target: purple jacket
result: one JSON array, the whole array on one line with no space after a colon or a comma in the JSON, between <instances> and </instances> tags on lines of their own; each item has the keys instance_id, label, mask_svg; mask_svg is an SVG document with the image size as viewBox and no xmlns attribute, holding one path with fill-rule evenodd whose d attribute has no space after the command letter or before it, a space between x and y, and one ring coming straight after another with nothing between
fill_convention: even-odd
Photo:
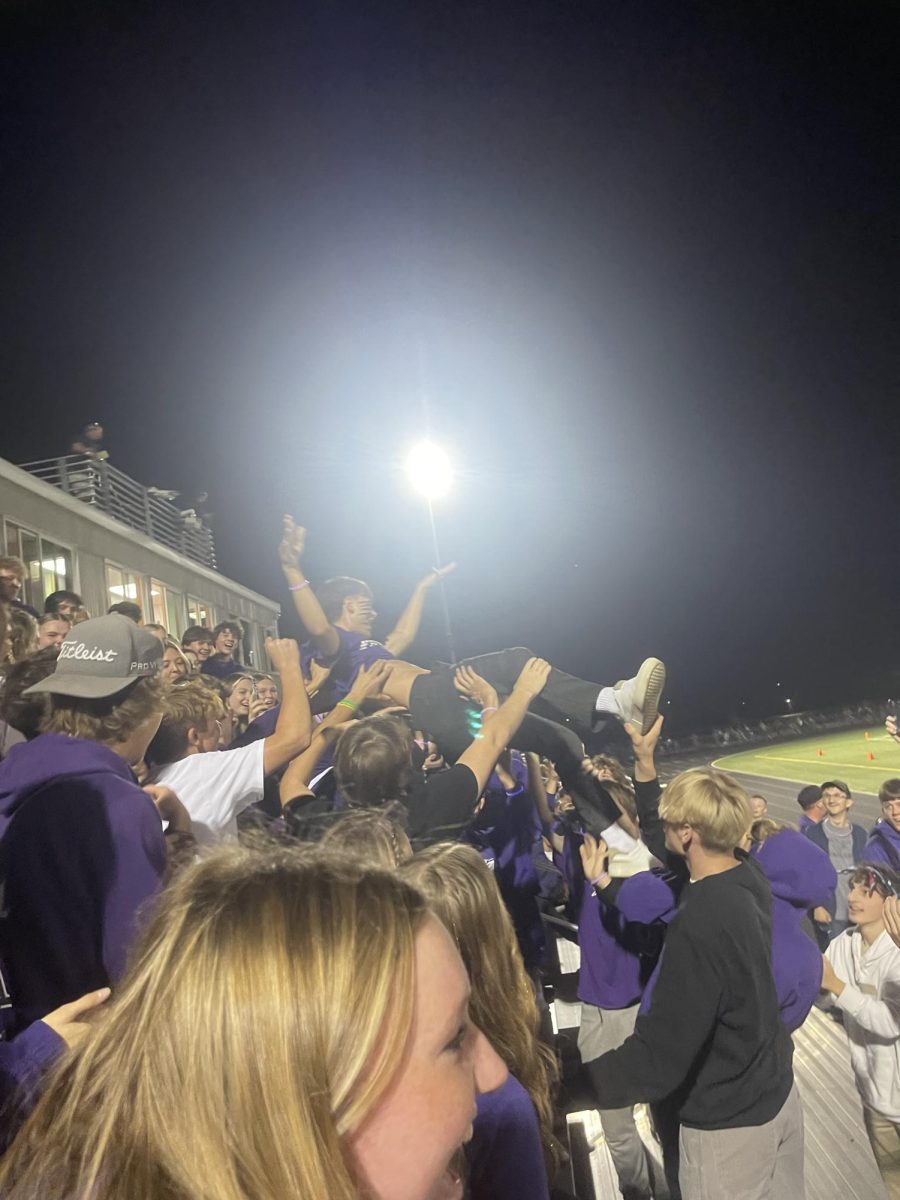
<instances>
[{"instance_id":1,"label":"purple jacket","mask_svg":"<svg viewBox=\"0 0 900 1200\"><path fill-rule=\"evenodd\" d=\"M537 1115L530 1097L520 1082L510 1074L505 1084L495 1091L479 1095L477 1099L477 1115L473 1124L473 1137L466 1147L466 1156L469 1166L469 1200L549 1200L549 1189Z\"/></svg>"},{"instance_id":2,"label":"purple jacket","mask_svg":"<svg viewBox=\"0 0 900 1200\"><path fill-rule=\"evenodd\" d=\"M101 743L45 733L34 740L14 747L0 765L0 877L4 886L4 915L0 922L0 952L13 1002L11 1033L18 1032L58 1006L120 978L133 939L138 909L158 890L166 869L166 848L159 816L151 798L140 788L127 762Z\"/></svg>"},{"instance_id":3,"label":"purple jacket","mask_svg":"<svg viewBox=\"0 0 900 1200\"><path fill-rule=\"evenodd\" d=\"M772 969L782 1018L789 1031L797 1030L806 1018L819 992L822 972L821 954L816 944L800 926L809 909L829 904L837 883L837 874L827 854L802 833L788 829L769 837L763 844L752 849L751 855L764 871L772 890Z\"/></svg>"},{"instance_id":4,"label":"purple jacket","mask_svg":"<svg viewBox=\"0 0 900 1200\"><path fill-rule=\"evenodd\" d=\"M895 831L888 822L882 820L875 825L870 834L864 848L862 862L881 863L896 872L900 871L900 832Z\"/></svg>"}]
</instances>

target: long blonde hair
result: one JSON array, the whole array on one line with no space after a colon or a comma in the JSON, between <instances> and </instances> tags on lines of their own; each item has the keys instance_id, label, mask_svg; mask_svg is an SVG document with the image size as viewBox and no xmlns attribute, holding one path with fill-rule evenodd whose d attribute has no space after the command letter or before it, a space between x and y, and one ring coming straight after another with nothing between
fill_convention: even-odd
<instances>
[{"instance_id":1,"label":"long blonde hair","mask_svg":"<svg viewBox=\"0 0 900 1200\"><path fill-rule=\"evenodd\" d=\"M558 1072L554 1055L538 1038L539 1016L532 984L526 972L514 929L492 872L474 848L458 843L440 843L425 849L399 868L400 877L416 886L453 937L469 975L472 987L470 1010L473 1023L482 1030L496 1052L527 1091L536 1109L549 1179L554 1177L560 1161L560 1145L553 1133L553 1111L551 1087Z\"/></svg>"},{"instance_id":2,"label":"long blonde hair","mask_svg":"<svg viewBox=\"0 0 900 1200\"><path fill-rule=\"evenodd\" d=\"M45 1093L0 1167L0 1194L7 1200L270 1200L278 1196L300 1200L359 1200L348 1138L378 1103L400 1068L412 1023L415 979L414 940L427 912L422 896L389 872L358 867L347 858L303 848L261 850L228 849L188 868L161 898L126 977L95 1031L54 1070Z\"/></svg>"}]
</instances>

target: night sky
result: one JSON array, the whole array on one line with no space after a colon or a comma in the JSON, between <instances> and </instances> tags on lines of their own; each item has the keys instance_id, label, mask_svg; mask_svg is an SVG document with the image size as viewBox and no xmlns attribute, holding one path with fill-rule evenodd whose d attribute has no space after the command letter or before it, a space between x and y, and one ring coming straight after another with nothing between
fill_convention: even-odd
<instances>
[{"instance_id":1,"label":"night sky","mask_svg":"<svg viewBox=\"0 0 900 1200\"><path fill-rule=\"evenodd\" d=\"M900 31L896 4L547 0L537 3L139 0L0 3L3 456L17 462L64 452L85 419L103 420L112 463L149 485L211 491L222 570L290 606L273 555L285 508L310 528L308 572L368 578L388 619L433 560L426 514L399 471L407 447L427 433L447 447L461 473L453 493L435 509L443 557L461 562L447 589L460 654L526 643L566 668L611 683L653 652L670 663L670 729L777 711L786 694L800 707L900 691L896 667L900 258ZM419 645L422 659L443 649L436 602Z\"/></svg>"}]
</instances>

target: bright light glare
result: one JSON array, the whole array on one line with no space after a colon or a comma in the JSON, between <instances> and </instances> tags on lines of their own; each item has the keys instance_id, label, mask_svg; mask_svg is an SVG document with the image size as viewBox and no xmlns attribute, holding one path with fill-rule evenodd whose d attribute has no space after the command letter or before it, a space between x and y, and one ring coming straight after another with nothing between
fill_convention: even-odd
<instances>
[{"instance_id":1,"label":"bright light glare","mask_svg":"<svg viewBox=\"0 0 900 1200\"><path fill-rule=\"evenodd\" d=\"M423 441L412 448L406 460L406 469L410 482L415 489L430 500L447 494L452 482L453 472L449 458L441 448L431 442Z\"/></svg>"}]
</instances>

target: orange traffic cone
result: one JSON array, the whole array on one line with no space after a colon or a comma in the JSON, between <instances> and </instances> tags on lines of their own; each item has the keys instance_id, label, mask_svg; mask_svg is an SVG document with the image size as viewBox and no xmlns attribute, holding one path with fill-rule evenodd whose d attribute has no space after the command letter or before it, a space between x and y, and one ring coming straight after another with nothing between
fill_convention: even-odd
<instances>
[{"instance_id":1,"label":"orange traffic cone","mask_svg":"<svg viewBox=\"0 0 900 1200\"><path fill-rule=\"evenodd\" d=\"M869 751L868 753L867 751L867 759L870 761L874 761L875 757L873 752Z\"/></svg>"},{"instance_id":2,"label":"orange traffic cone","mask_svg":"<svg viewBox=\"0 0 900 1200\"><path fill-rule=\"evenodd\" d=\"M817 751L817 756L820 757L824 757L824 753L822 749L820 747Z\"/></svg>"}]
</instances>

